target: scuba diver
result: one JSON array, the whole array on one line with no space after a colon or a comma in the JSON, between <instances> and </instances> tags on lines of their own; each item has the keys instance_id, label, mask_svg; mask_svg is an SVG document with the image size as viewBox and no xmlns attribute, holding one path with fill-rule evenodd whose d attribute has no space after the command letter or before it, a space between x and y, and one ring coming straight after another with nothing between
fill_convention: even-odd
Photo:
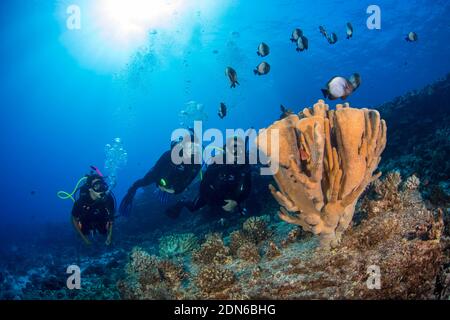
<instances>
[{"instance_id":1,"label":"scuba diver","mask_svg":"<svg viewBox=\"0 0 450 320\"><path fill-rule=\"evenodd\" d=\"M187 208L190 212L194 212L207 205L216 210L221 209L227 212L231 212L236 210L243 215L246 213L246 209L241 205L249 196L251 189L251 167L248 161L248 151L246 147L248 144L248 136L245 142L241 139L235 137L228 140L224 148L224 152L212 158L213 162L207 168L203 176L200 186L199 194L194 201L181 200L171 207L166 210L166 214L170 217L175 219L179 216L183 208ZM226 161L226 153L233 158L233 163L227 163ZM242 159L244 161L236 161Z\"/></svg>"},{"instance_id":2,"label":"scuba diver","mask_svg":"<svg viewBox=\"0 0 450 320\"><path fill-rule=\"evenodd\" d=\"M96 171L87 176L85 184L79 189L79 197L74 203L72 211L72 222L75 228L83 240L87 245L91 244L88 236L97 232L106 236L106 240L105 244L110 246L112 238L112 230L115 212L115 199L106 182L103 175L95 167L91 167Z\"/></svg>"},{"instance_id":3,"label":"scuba diver","mask_svg":"<svg viewBox=\"0 0 450 320\"><path fill-rule=\"evenodd\" d=\"M134 182L121 202L119 210L122 216L129 216L131 210L134 197L138 189L144 187L155 184L164 195L171 194L178 194L183 192L190 184L200 172L202 167L202 163L195 163L196 151L201 151L201 146L198 142L192 130L190 128L191 134L189 139L182 139L172 142L171 149L163 153L157 162L143 178ZM186 163L176 164L172 162L172 150L176 147L181 147L181 155L191 160ZM183 155L183 150L189 150L190 154Z\"/></svg>"}]
</instances>

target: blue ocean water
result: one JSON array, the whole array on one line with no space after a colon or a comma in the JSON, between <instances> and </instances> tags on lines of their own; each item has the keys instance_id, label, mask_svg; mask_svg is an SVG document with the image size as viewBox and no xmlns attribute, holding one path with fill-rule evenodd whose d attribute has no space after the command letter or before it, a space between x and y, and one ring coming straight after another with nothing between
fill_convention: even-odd
<instances>
[{"instance_id":1,"label":"blue ocean water","mask_svg":"<svg viewBox=\"0 0 450 320\"><path fill-rule=\"evenodd\" d=\"M339 75L348 76L356 71L362 75L362 86L347 100L354 107L374 107L410 90L420 88L447 74L450 69L450 3L444 0L360 1L240 1L234 0L200 1L86 1L78 0L40 1L4 1L0 6L1 46L0 98L2 111L0 133L2 179L0 202L0 231L3 245L19 244L47 224L69 222L71 202L57 199L56 191L71 189L79 178L89 170L89 165L96 165L102 170L105 160L104 146L120 136L128 155L127 165L119 171L115 192L119 200L132 182L143 175L169 146L171 132L180 126L178 114L190 100L203 105L208 118L203 128L263 128L279 118L279 104L298 111L322 98L321 89L332 76ZM300 27L309 39L309 50L299 53L289 39L292 29ZM366 25L368 5L377 4L381 10L381 30L369 30ZM81 30L67 29L67 7L77 5L81 10ZM232 90L223 72L226 66L233 66L238 73L240 86ZM319 24L336 33L339 39L335 45L328 44L318 31ZM257 77L251 71L264 59L273 66L268 76ZM257 46L262 40L270 45L271 54L263 59L256 55ZM216 115L220 101L229 105L229 113L223 121ZM354 37L350 40L345 39L345 25L348 21L354 25ZM419 41L412 43L405 42L405 35L414 30L419 36Z\"/></svg>"}]
</instances>

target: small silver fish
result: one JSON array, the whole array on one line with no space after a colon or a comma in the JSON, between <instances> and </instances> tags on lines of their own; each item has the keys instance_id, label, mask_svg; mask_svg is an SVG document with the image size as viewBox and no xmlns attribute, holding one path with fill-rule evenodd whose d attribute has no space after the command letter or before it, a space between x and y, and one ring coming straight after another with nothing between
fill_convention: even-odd
<instances>
[{"instance_id":1,"label":"small silver fish","mask_svg":"<svg viewBox=\"0 0 450 320\"><path fill-rule=\"evenodd\" d=\"M409 32L405 40L408 42L416 42L418 39L418 35L414 32Z\"/></svg>"},{"instance_id":2,"label":"small silver fish","mask_svg":"<svg viewBox=\"0 0 450 320\"><path fill-rule=\"evenodd\" d=\"M225 74L229 79L231 83L231 88L235 88L236 86L237 85L235 84L240 85L237 79L237 74L235 70L231 67L227 67L225 70Z\"/></svg>"},{"instance_id":3,"label":"small silver fish","mask_svg":"<svg viewBox=\"0 0 450 320\"><path fill-rule=\"evenodd\" d=\"M297 42L299 38L303 36L303 31L300 29L297 28L293 30L290 40L292 41L290 42Z\"/></svg>"},{"instance_id":4,"label":"small silver fish","mask_svg":"<svg viewBox=\"0 0 450 320\"><path fill-rule=\"evenodd\" d=\"M350 95L360 86L361 82L361 78L359 74L356 73L351 76L349 80L343 77L338 76L333 78L327 83L326 88L321 90L325 98L332 100L336 100L336 99L340 98L344 101Z\"/></svg>"},{"instance_id":5,"label":"small silver fish","mask_svg":"<svg viewBox=\"0 0 450 320\"><path fill-rule=\"evenodd\" d=\"M353 34L353 28L351 23L349 21L346 26L346 30L347 38L348 39L352 38Z\"/></svg>"},{"instance_id":6,"label":"small silver fish","mask_svg":"<svg viewBox=\"0 0 450 320\"><path fill-rule=\"evenodd\" d=\"M266 43L262 42L258 47L257 55L263 57L267 56L270 52L270 48L269 47Z\"/></svg>"},{"instance_id":7,"label":"small silver fish","mask_svg":"<svg viewBox=\"0 0 450 320\"><path fill-rule=\"evenodd\" d=\"M308 49L309 45L309 41L308 40L305 36L302 36L298 38L297 42L297 46L296 51L300 52Z\"/></svg>"},{"instance_id":8,"label":"small silver fish","mask_svg":"<svg viewBox=\"0 0 450 320\"><path fill-rule=\"evenodd\" d=\"M254 74L257 75L265 75L269 73L270 71L270 65L266 62L261 62L254 70Z\"/></svg>"}]
</instances>

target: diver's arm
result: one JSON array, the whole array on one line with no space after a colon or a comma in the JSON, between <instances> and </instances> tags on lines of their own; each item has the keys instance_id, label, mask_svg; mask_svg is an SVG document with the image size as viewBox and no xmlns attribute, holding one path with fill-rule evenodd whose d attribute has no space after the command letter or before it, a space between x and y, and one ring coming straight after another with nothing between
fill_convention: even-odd
<instances>
[{"instance_id":1,"label":"diver's arm","mask_svg":"<svg viewBox=\"0 0 450 320\"><path fill-rule=\"evenodd\" d=\"M167 151L163 153L154 166L150 170L143 178L136 181L129 190L135 193L138 189L149 185L158 181L160 177L161 171L166 171L168 166L170 166L171 160L171 151Z\"/></svg>"},{"instance_id":2,"label":"diver's arm","mask_svg":"<svg viewBox=\"0 0 450 320\"><path fill-rule=\"evenodd\" d=\"M91 245L91 243L87 237L83 234L78 222L79 222L77 218L73 216L72 215L71 221L72 219L72 223L75 229L78 233L86 245Z\"/></svg>"},{"instance_id":3,"label":"diver's arm","mask_svg":"<svg viewBox=\"0 0 450 320\"><path fill-rule=\"evenodd\" d=\"M133 201L135 195L138 189L149 185L152 183L156 182L157 177L155 173L155 167L153 167L143 178L136 181L129 189L127 193L123 199L122 200L119 208L119 212L124 216L128 216L130 214Z\"/></svg>"},{"instance_id":4,"label":"diver's arm","mask_svg":"<svg viewBox=\"0 0 450 320\"><path fill-rule=\"evenodd\" d=\"M136 193L137 189L144 187L156 182L157 177L156 176L154 168L154 166L144 177L134 182L133 184L128 191L128 193Z\"/></svg>"}]
</instances>

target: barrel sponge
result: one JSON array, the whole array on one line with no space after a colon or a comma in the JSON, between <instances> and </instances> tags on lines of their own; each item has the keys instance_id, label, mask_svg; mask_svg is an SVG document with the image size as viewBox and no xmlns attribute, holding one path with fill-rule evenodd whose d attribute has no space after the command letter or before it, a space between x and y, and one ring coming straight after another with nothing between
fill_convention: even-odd
<instances>
[{"instance_id":1,"label":"barrel sponge","mask_svg":"<svg viewBox=\"0 0 450 320\"><path fill-rule=\"evenodd\" d=\"M375 110L351 108L348 104L336 106L336 110L330 110L322 99L311 108L306 108L298 115L294 114L276 122L259 133L257 140L258 147L270 158L272 167L279 167L274 176L278 190L273 185L268 186L281 207L279 217L286 222L302 226L306 230L320 236L322 247L337 247L343 232L350 226L357 200L369 183L377 179L381 173L374 174L381 159L381 154L385 148L387 127L385 121L380 118L379 112ZM277 139L273 139L273 135L277 135Z\"/></svg>"}]
</instances>

